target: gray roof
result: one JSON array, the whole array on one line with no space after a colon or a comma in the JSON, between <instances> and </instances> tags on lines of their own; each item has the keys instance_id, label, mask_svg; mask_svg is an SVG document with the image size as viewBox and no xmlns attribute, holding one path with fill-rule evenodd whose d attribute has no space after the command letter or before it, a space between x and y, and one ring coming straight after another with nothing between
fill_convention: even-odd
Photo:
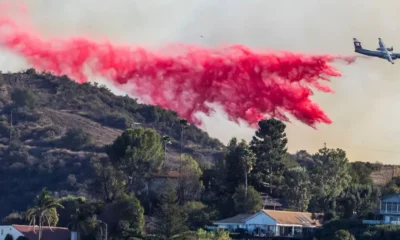
<instances>
[{"instance_id":1,"label":"gray roof","mask_svg":"<svg viewBox=\"0 0 400 240\"><path fill-rule=\"evenodd\" d=\"M253 216L255 215L253 214L239 214L233 217L220 220L216 221L214 221L214 224L222 224L235 223L239 224L243 223L248 219Z\"/></svg>"}]
</instances>

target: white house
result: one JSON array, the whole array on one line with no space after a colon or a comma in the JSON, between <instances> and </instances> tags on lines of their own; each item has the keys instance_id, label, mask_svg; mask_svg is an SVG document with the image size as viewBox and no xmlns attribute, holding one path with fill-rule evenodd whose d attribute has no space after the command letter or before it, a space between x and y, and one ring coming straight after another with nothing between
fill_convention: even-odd
<instances>
[{"instance_id":1,"label":"white house","mask_svg":"<svg viewBox=\"0 0 400 240\"><path fill-rule=\"evenodd\" d=\"M314 231L314 229L322 226L320 219L313 219L312 214L307 212L296 212L286 211L266 210L264 209L255 214L239 214L234 217L213 222L218 228L222 228L233 231L239 228L244 229L250 234L260 236L275 236L296 237L300 237Z\"/></svg>"},{"instance_id":2,"label":"white house","mask_svg":"<svg viewBox=\"0 0 400 240\"><path fill-rule=\"evenodd\" d=\"M32 227L34 226L18 225L4 225L0 227L0 239L3 240L9 233L13 238L15 240L20 236L24 236L31 240L37 240L38 236L39 226ZM43 226L42 235L42 240L76 240L76 232L70 232L68 228L57 227L53 227Z\"/></svg>"},{"instance_id":3,"label":"white house","mask_svg":"<svg viewBox=\"0 0 400 240\"><path fill-rule=\"evenodd\" d=\"M382 220L364 220L363 222L366 224L400 224L400 193L399 193L391 195L385 196L380 199L380 205L378 210L378 214L381 216Z\"/></svg>"}]
</instances>

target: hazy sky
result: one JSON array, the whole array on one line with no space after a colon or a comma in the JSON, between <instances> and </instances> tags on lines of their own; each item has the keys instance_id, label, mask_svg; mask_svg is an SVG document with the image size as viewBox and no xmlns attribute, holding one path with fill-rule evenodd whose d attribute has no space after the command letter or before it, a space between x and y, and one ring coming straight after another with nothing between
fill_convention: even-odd
<instances>
[{"instance_id":1,"label":"hazy sky","mask_svg":"<svg viewBox=\"0 0 400 240\"><path fill-rule=\"evenodd\" d=\"M113 0L70 0L66 1L44 0L25 0L29 12L33 18L33 24L46 36L67 36L84 34L99 39L103 37L122 43L157 46L173 42L185 42L212 45L232 43L258 47L314 53L354 54L352 38L357 37L362 43L363 47L375 49L378 47L378 37L382 37L388 47L394 45L394 50L400 50L400 17L399 12L400 2L396 0L388 0L384 3L374 0L340 0L332 1L310 0L289 0L283 1L267 0ZM397 164L400 153L400 61L393 65L381 59L361 59L352 65L336 65L344 75L332 82L331 87L335 90L335 94L317 94L312 98L319 103L333 121L332 125L321 125L315 130L296 121L287 125L290 152L302 149L314 152L326 142L328 147L340 147L346 150L351 161L380 161L386 163ZM212 136L217 137L226 143L233 136L249 140L255 130L228 122L221 112L214 117L205 119L204 129ZM26 66L24 60L0 48L0 69L4 71L18 71ZM95 80L105 82L103 78Z\"/></svg>"}]
</instances>

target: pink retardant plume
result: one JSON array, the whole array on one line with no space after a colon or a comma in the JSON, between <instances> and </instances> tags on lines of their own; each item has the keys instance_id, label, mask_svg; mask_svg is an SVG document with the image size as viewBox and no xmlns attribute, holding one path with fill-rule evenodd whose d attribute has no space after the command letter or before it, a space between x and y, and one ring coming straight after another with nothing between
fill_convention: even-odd
<instances>
[{"instance_id":1,"label":"pink retardant plume","mask_svg":"<svg viewBox=\"0 0 400 240\"><path fill-rule=\"evenodd\" d=\"M177 112L181 116L200 126L201 122L195 115L198 111L210 115L214 110L206 103L215 103L221 105L226 112L230 120L237 122L241 119L254 127L260 119L273 117L289 122L289 114L313 128L318 123L331 123L330 119L317 104L311 101L312 87L325 92L333 92L330 88L322 83L342 75L330 64L339 59L351 64L356 58L325 55L310 55L287 52L258 52L244 46L238 45L221 48L205 48L180 44L175 46L174 54L168 54L164 51L151 51L144 48L118 45L107 42L98 42L82 37L76 37L60 39L44 39L30 29L22 28L10 19L0 17L0 45L24 57L34 68L52 72L57 75L67 75L81 83L86 82L91 75L95 75L105 77L121 88L127 83L134 86L133 94L140 98L150 98L152 103ZM165 49L171 51L171 47Z\"/></svg>"}]
</instances>

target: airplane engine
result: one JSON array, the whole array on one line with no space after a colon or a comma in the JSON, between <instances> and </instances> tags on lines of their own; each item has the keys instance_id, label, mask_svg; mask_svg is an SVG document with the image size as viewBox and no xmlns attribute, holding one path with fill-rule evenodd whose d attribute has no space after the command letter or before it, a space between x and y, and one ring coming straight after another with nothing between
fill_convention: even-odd
<instances>
[{"instance_id":1,"label":"airplane engine","mask_svg":"<svg viewBox=\"0 0 400 240\"><path fill-rule=\"evenodd\" d=\"M393 51L393 47L389 48L385 48L389 51ZM375 50L381 51L382 49L383 48L378 48Z\"/></svg>"}]
</instances>

